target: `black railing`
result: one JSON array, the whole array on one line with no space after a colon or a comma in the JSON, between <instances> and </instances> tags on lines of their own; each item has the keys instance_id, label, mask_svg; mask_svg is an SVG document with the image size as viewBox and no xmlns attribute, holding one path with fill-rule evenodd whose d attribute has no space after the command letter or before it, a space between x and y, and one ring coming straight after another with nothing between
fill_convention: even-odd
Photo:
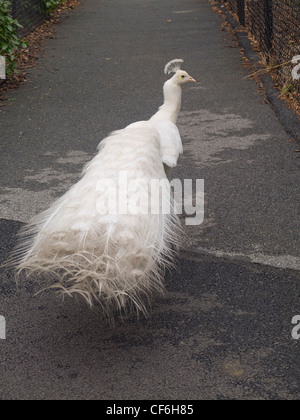
<instances>
[{"instance_id":1,"label":"black railing","mask_svg":"<svg viewBox=\"0 0 300 420\"><path fill-rule=\"evenodd\" d=\"M273 9L273 0L265 0L264 5L264 12L265 32L264 36L265 40L265 45L268 52L272 51L273 41L274 28Z\"/></svg>"},{"instance_id":2,"label":"black railing","mask_svg":"<svg viewBox=\"0 0 300 420\"><path fill-rule=\"evenodd\" d=\"M241 25L245 25L245 0L238 0L237 3L237 11L239 18L240 23Z\"/></svg>"},{"instance_id":3,"label":"black railing","mask_svg":"<svg viewBox=\"0 0 300 420\"><path fill-rule=\"evenodd\" d=\"M246 27L258 44L260 49L264 55L266 64L277 69L279 79L282 85L288 85L293 84L295 89L299 92L299 82L296 83L292 78L292 59L300 54L300 0L219 0L228 5L231 10L236 16L240 24Z\"/></svg>"},{"instance_id":4,"label":"black railing","mask_svg":"<svg viewBox=\"0 0 300 420\"><path fill-rule=\"evenodd\" d=\"M300 42L300 0L223 0L223 2L228 4L232 10L237 16L241 25L247 26L252 34L259 43L262 50L267 54L275 53L280 51L292 58L294 55L299 54Z\"/></svg>"}]
</instances>

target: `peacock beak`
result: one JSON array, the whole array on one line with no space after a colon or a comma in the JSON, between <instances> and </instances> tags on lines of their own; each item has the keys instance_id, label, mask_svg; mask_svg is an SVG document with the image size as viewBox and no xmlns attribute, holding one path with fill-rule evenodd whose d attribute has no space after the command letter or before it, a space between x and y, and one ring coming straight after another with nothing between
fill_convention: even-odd
<instances>
[{"instance_id":1,"label":"peacock beak","mask_svg":"<svg viewBox=\"0 0 300 420\"><path fill-rule=\"evenodd\" d=\"M190 77L189 80L191 82L197 83L197 82L194 78Z\"/></svg>"}]
</instances>

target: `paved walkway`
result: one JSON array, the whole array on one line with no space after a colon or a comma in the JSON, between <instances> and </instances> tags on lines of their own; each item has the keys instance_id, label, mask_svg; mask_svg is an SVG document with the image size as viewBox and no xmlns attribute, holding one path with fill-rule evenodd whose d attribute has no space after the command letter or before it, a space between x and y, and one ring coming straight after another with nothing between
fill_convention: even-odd
<instances>
[{"instance_id":1,"label":"paved walkway","mask_svg":"<svg viewBox=\"0 0 300 420\"><path fill-rule=\"evenodd\" d=\"M3 274L1 278L0 315L5 316L8 328L6 341L0 341L0 398L164 398L168 399L237 398L299 398L299 344L291 338L292 317L300 312L299 289L299 162L294 155L295 146L269 106L258 91L254 81L244 79L248 74L241 64L241 56L230 35L221 30L222 22L207 0L113 0L83 0L81 4L57 28L56 36L47 42L45 55L30 73L30 82L8 96L8 106L0 109L0 220L1 243L0 250L3 259L19 225L45 208L77 179L84 164L94 155L99 141L111 131L135 121L150 118L162 101L163 67L172 58L184 58L187 71L199 81L198 85L185 87L183 109L179 123L185 147L185 154L176 173L179 178L205 179L206 218L200 228L186 227L187 238L181 260L181 271L167 278L168 296L155 304L151 320L138 323L133 320L110 327L100 321L98 313L75 301L59 302L52 292L32 297L37 286L31 283L16 290L11 279Z\"/></svg>"}]
</instances>

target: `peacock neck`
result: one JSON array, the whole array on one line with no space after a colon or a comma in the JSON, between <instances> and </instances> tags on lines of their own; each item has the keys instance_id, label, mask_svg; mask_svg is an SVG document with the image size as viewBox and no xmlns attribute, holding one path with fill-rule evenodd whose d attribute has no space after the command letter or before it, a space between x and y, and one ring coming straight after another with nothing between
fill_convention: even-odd
<instances>
[{"instance_id":1,"label":"peacock neck","mask_svg":"<svg viewBox=\"0 0 300 420\"><path fill-rule=\"evenodd\" d=\"M181 108L182 95L182 91L181 86L174 82L173 78L165 83L164 88L164 104L160 107L158 112L150 120L168 120L176 124Z\"/></svg>"}]
</instances>

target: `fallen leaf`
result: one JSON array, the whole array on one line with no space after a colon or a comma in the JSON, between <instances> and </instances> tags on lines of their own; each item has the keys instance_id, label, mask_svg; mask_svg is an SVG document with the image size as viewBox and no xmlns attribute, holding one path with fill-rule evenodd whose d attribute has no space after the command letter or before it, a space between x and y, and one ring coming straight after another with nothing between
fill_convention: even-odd
<instances>
[{"instance_id":1,"label":"fallen leaf","mask_svg":"<svg viewBox=\"0 0 300 420\"><path fill-rule=\"evenodd\" d=\"M225 364L225 369L228 374L232 376L239 377L243 375L244 373L244 371L241 366L239 362L229 362Z\"/></svg>"}]
</instances>

